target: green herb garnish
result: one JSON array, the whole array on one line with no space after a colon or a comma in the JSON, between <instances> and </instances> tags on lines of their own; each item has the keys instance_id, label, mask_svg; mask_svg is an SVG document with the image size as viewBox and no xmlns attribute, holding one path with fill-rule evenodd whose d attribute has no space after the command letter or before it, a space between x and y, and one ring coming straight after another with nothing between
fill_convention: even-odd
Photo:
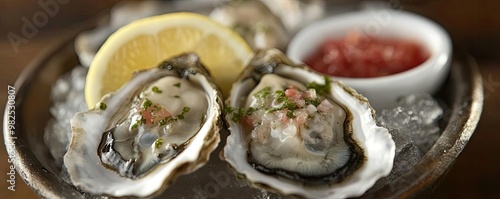
<instances>
[{"instance_id":1,"label":"green herb garnish","mask_svg":"<svg viewBox=\"0 0 500 199\"><path fill-rule=\"evenodd\" d=\"M315 99L311 98L306 98L304 99L307 106L308 105L310 104L316 107L321 103L320 99L318 98L313 98Z\"/></svg>"},{"instance_id":2,"label":"green herb garnish","mask_svg":"<svg viewBox=\"0 0 500 199\"><path fill-rule=\"evenodd\" d=\"M158 148L156 149L160 148L160 147L162 144L163 143L163 139L162 138L158 138L154 143L155 148Z\"/></svg>"},{"instance_id":3,"label":"green herb garnish","mask_svg":"<svg viewBox=\"0 0 500 199\"><path fill-rule=\"evenodd\" d=\"M261 99L266 98L270 93L271 95L271 89L270 87L266 87L256 93L254 95L255 98Z\"/></svg>"},{"instance_id":4,"label":"green herb garnish","mask_svg":"<svg viewBox=\"0 0 500 199\"><path fill-rule=\"evenodd\" d=\"M191 110L190 109L189 107L183 107L183 109L181 113L182 114L177 115L177 118L182 120L186 118L185 117L184 115Z\"/></svg>"},{"instance_id":5,"label":"green herb garnish","mask_svg":"<svg viewBox=\"0 0 500 199\"><path fill-rule=\"evenodd\" d=\"M166 117L163 119L159 121L160 126L164 125L168 123L177 121L177 118L172 118L171 116L167 116L169 117Z\"/></svg>"},{"instance_id":6,"label":"green herb garnish","mask_svg":"<svg viewBox=\"0 0 500 199\"><path fill-rule=\"evenodd\" d=\"M287 98L284 103L283 106L283 107L288 109L289 110L296 110L298 108L297 104L293 103Z\"/></svg>"},{"instance_id":7,"label":"green herb garnish","mask_svg":"<svg viewBox=\"0 0 500 199\"><path fill-rule=\"evenodd\" d=\"M236 108L229 106L224 106L223 111L224 114L231 114L234 110Z\"/></svg>"},{"instance_id":8,"label":"green herb garnish","mask_svg":"<svg viewBox=\"0 0 500 199\"><path fill-rule=\"evenodd\" d=\"M226 106L224 109L225 114L232 114L231 116L231 120L234 122L239 122L243 117L251 115L254 112L260 109L252 107L250 107L245 110L244 108L238 108Z\"/></svg>"},{"instance_id":9,"label":"green herb garnish","mask_svg":"<svg viewBox=\"0 0 500 199\"><path fill-rule=\"evenodd\" d=\"M167 122L167 118L165 118L159 121L159 126L162 126L166 124Z\"/></svg>"},{"instance_id":10,"label":"green herb garnish","mask_svg":"<svg viewBox=\"0 0 500 199\"><path fill-rule=\"evenodd\" d=\"M173 84L173 86L180 88L181 84L180 81L179 83Z\"/></svg>"},{"instance_id":11,"label":"green herb garnish","mask_svg":"<svg viewBox=\"0 0 500 199\"><path fill-rule=\"evenodd\" d=\"M146 123L146 119L142 118L142 115L140 118L136 120L134 124L133 124L131 128L134 129L136 129L139 125L144 124Z\"/></svg>"},{"instance_id":12,"label":"green herb garnish","mask_svg":"<svg viewBox=\"0 0 500 199\"><path fill-rule=\"evenodd\" d=\"M269 112L273 112L279 110L287 109L292 111L297 109L298 107L296 103L292 103L288 97L286 97L285 92L286 91L280 90L276 90L274 93L275 98L277 102L282 103L283 101L283 105L280 107L275 107L268 110Z\"/></svg>"},{"instance_id":13,"label":"green herb garnish","mask_svg":"<svg viewBox=\"0 0 500 199\"><path fill-rule=\"evenodd\" d=\"M307 83L306 86L309 89L315 89L318 94L321 95L327 95L329 94L331 89L330 84L331 80L326 76L324 76L324 84L321 84L314 82Z\"/></svg>"},{"instance_id":14,"label":"green herb garnish","mask_svg":"<svg viewBox=\"0 0 500 199\"><path fill-rule=\"evenodd\" d=\"M152 102L148 99L146 97L146 99L143 104L143 108L145 109L149 108L152 104Z\"/></svg>"},{"instance_id":15,"label":"green herb garnish","mask_svg":"<svg viewBox=\"0 0 500 199\"><path fill-rule=\"evenodd\" d=\"M162 93L162 92L157 86L153 86L155 87L152 87L152 91L155 93Z\"/></svg>"},{"instance_id":16,"label":"green herb garnish","mask_svg":"<svg viewBox=\"0 0 500 199\"><path fill-rule=\"evenodd\" d=\"M167 116L167 122L173 122L177 121L177 118L173 118L169 116L168 118Z\"/></svg>"},{"instance_id":17,"label":"green herb garnish","mask_svg":"<svg viewBox=\"0 0 500 199\"><path fill-rule=\"evenodd\" d=\"M265 112L268 113L272 113L279 110L282 110L282 107L274 107L269 109Z\"/></svg>"},{"instance_id":18,"label":"green herb garnish","mask_svg":"<svg viewBox=\"0 0 500 199\"><path fill-rule=\"evenodd\" d=\"M99 105L99 109L104 110L108 109L107 108L107 107L106 103L101 102Z\"/></svg>"},{"instance_id":19,"label":"green herb garnish","mask_svg":"<svg viewBox=\"0 0 500 199\"><path fill-rule=\"evenodd\" d=\"M286 96L285 92L282 90L277 90L274 92L275 98L277 101L278 102L284 102L282 101L289 99Z\"/></svg>"},{"instance_id":20,"label":"green herb garnish","mask_svg":"<svg viewBox=\"0 0 500 199\"><path fill-rule=\"evenodd\" d=\"M250 115L257 110L259 109L252 107L250 107L246 110L245 115L249 116L247 115Z\"/></svg>"},{"instance_id":21,"label":"green herb garnish","mask_svg":"<svg viewBox=\"0 0 500 199\"><path fill-rule=\"evenodd\" d=\"M180 98L180 96L178 95L174 95L174 98Z\"/></svg>"}]
</instances>

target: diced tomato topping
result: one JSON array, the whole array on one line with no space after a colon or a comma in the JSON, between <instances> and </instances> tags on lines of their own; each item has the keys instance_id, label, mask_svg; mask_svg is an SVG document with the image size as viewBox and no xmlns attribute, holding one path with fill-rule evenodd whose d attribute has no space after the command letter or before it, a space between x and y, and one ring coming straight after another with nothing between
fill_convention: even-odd
<instances>
[{"instance_id":1,"label":"diced tomato topping","mask_svg":"<svg viewBox=\"0 0 500 199\"><path fill-rule=\"evenodd\" d=\"M153 118L152 122L155 123L159 122L159 121L172 115L168 110L163 107L159 106L161 107L159 109L151 108L147 108L150 110L153 117L152 120Z\"/></svg>"},{"instance_id":2,"label":"diced tomato topping","mask_svg":"<svg viewBox=\"0 0 500 199\"><path fill-rule=\"evenodd\" d=\"M141 114L143 120L144 119L145 120L145 124L155 124L164 119L172 115L166 108L158 104L154 103L150 105L145 109L142 107L145 100L141 100L137 107Z\"/></svg>"},{"instance_id":3,"label":"diced tomato topping","mask_svg":"<svg viewBox=\"0 0 500 199\"><path fill-rule=\"evenodd\" d=\"M327 100L326 99L324 100L317 106L317 110L324 112L326 112L332 109L333 109L333 105Z\"/></svg>"},{"instance_id":4,"label":"diced tomato topping","mask_svg":"<svg viewBox=\"0 0 500 199\"><path fill-rule=\"evenodd\" d=\"M275 112L275 117L276 115L277 119L283 123L288 123L289 117L287 115L287 111L289 110L285 109L282 109L284 110L279 110Z\"/></svg>"},{"instance_id":5,"label":"diced tomato topping","mask_svg":"<svg viewBox=\"0 0 500 199\"><path fill-rule=\"evenodd\" d=\"M296 114L296 116L294 120L297 125L301 125L306 123L308 115L305 111L297 111Z\"/></svg>"},{"instance_id":6,"label":"diced tomato topping","mask_svg":"<svg viewBox=\"0 0 500 199\"><path fill-rule=\"evenodd\" d=\"M248 116L244 116L243 119L243 124L248 127L253 127L253 121L252 117Z\"/></svg>"},{"instance_id":7,"label":"diced tomato topping","mask_svg":"<svg viewBox=\"0 0 500 199\"><path fill-rule=\"evenodd\" d=\"M145 120L145 124L152 124L152 117L151 112L147 111L142 111L142 115L141 113L143 119Z\"/></svg>"},{"instance_id":8,"label":"diced tomato topping","mask_svg":"<svg viewBox=\"0 0 500 199\"><path fill-rule=\"evenodd\" d=\"M287 97L291 97L297 94L299 92L295 89L286 89L285 94Z\"/></svg>"}]
</instances>

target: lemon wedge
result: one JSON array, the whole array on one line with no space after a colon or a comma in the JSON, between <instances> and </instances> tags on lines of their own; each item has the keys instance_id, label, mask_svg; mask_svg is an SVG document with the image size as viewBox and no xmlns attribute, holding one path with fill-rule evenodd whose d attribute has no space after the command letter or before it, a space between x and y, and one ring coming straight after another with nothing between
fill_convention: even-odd
<instances>
[{"instance_id":1,"label":"lemon wedge","mask_svg":"<svg viewBox=\"0 0 500 199\"><path fill-rule=\"evenodd\" d=\"M93 108L105 94L116 90L131 78L134 71L155 67L164 60L180 54L193 51L199 55L201 61L206 67L222 91L226 95L253 51L242 37L228 28L213 21L205 16L193 13L172 13L138 20L121 28L109 37L97 53L90 66L85 85L85 97L88 107Z\"/></svg>"}]
</instances>

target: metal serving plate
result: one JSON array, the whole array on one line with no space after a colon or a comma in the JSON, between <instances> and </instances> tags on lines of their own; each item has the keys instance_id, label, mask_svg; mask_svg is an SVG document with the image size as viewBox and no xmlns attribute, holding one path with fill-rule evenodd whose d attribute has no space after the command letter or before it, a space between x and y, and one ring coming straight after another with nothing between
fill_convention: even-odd
<instances>
[{"instance_id":1,"label":"metal serving plate","mask_svg":"<svg viewBox=\"0 0 500 199\"><path fill-rule=\"evenodd\" d=\"M16 137L15 151L17 155L16 168L19 175L41 198L93 198L97 197L80 191L73 186L64 182L56 175L57 169L46 145L43 141L44 129L51 116L49 110L52 103L49 96L51 88L58 78L73 67L79 64L74 48L74 37L54 47L49 49L30 64L16 81L15 86L17 90L15 107L17 114L14 136L9 134L7 123L7 110L4 116L4 140L8 141ZM449 76L436 97L448 107L446 117L442 119L441 124L443 131L441 136L436 143L414 167L393 181L377 190L370 190L361 198L391 198L427 196L438 186L472 135L481 114L483 103L483 90L481 77L476 64L472 58L463 53L454 52L454 58ZM228 134L228 130L221 130L222 140L206 165L192 174L181 176L173 183L166 190L159 198L260 198L270 196L271 199L280 195L267 193L249 187L243 182L238 181L225 162L221 161L218 157Z\"/></svg>"}]
</instances>

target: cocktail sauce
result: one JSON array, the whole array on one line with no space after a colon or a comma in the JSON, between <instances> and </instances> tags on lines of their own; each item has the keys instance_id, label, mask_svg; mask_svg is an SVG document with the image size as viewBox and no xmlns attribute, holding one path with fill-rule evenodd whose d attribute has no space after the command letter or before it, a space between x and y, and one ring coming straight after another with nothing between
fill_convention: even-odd
<instances>
[{"instance_id":1,"label":"cocktail sauce","mask_svg":"<svg viewBox=\"0 0 500 199\"><path fill-rule=\"evenodd\" d=\"M418 43L410 40L377 38L363 35L357 32L351 32L343 38L337 39L329 39L323 42L321 46L306 59L305 63L318 72L329 75L342 77L365 78L385 76L402 72L413 68L421 64L429 57L429 53Z\"/></svg>"}]
</instances>

